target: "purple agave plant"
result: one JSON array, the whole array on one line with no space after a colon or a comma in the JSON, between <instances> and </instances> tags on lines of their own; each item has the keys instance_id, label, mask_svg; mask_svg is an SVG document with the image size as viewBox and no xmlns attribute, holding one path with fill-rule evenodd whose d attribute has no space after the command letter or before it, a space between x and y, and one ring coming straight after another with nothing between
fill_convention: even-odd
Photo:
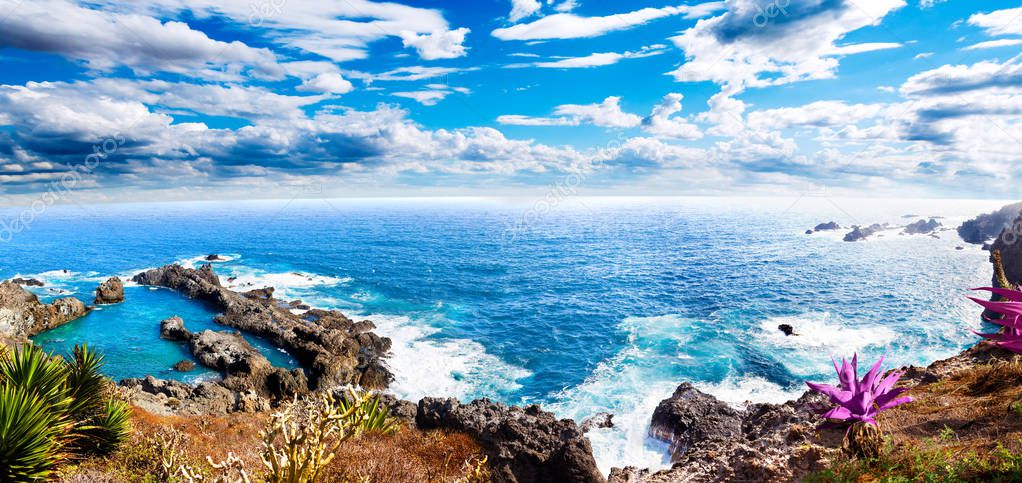
<instances>
[{"instance_id":1,"label":"purple agave plant","mask_svg":"<svg viewBox=\"0 0 1022 483\"><path fill-rule=\"evenodd\" d=\"M860 382L857 378L857 354L855 354L850 365L844 358L839 369L835 360L834 365L840 381L839 387L823 384L806 383L811 389L828 396L831 402L838 406L822 414L825 419L849 422L861 422L876 425L876 416L883 411L912 401L911 397L898 397L908 389L894 387L904 372L893 371L882 379L880 370L884 357L879 359Z\"/></svg>"},{"instance_id":2,"label":"purple agave plant","mask_svg":"<svg viewBox=\"0 0 1022 483\"><path fill-rule=\"evenodd\" d=\"M983 337L994 341L1000 347L1016 353L1022 353L1022 292L1016 290L993 288L986 287L973 290L980 291L988 291L1008 301L996 302L969 297L973 301L992 312L1003 315L1001 319L993 320L989 322L1003 326L1004 330L997 333L988 334L972 331Z\"/></svg>"}]
</instances>

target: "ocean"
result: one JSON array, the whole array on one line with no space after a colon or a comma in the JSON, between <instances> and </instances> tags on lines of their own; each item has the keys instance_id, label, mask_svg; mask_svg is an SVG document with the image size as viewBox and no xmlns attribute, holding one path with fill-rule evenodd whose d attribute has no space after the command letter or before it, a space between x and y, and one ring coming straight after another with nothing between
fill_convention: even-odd
<instances>
[{"instance_id":1,"label":"ocean","mask_svg":"<svg viewBox=\"0 0 1022 483\"><path fill-rule=\"evenodd\" d=\"M967 288L990 284L987 253L961 242L952 229L965 219L1004 205L1000 201L699 198L606 198L564 197L539 200L474 198L440 199L313 200L52 206L36 214L17 207L0 210L6 229L0 243L0 278L37 277L47 285L33 290L44 298L73 295L91 304L95 285L112 275L128 278L142 270L175 262L198 267L205 255L216 252L228 260L213 264L224 283L242 290L272 285L281 299L296 299L375 322L379 334L395 340L389 364L397 377L391 389L400 397L451 396L466 400L483 397L514 404L537 403L560 416L580 420L600 412L614 413L615 427L589 432L601 470L624 465L659 468L668 466L666 447L645 437L653 407L686 380L730 403L786 401L803 393L805 380L833 380L831 356L888 357L888 367L926 363L952 355L977 340L967 329L982 327L976 308L964 298ZM128 285L124 304L102 307L84 318L34 338L46 349L60 352L85 341L106 353L105 371L115 379L148 375L194 381L217 376L205 369L179 374L169 366L191 356L179 344L158 339L158 321L179 314L192 331L215 327L212 309L171 291ZM937 234L904 236L895 228L863 243L842 242L844 230L806 235L806 229L831 219L843 225L911 222L905 215L938 216L947 229ZM265 341L249 337L277 366L294 366L294 360ZM776 327L790 323L800 335L787 338ZM9 221L20 215L23 222L13 231Z\"/></svg>"}]
</instances>

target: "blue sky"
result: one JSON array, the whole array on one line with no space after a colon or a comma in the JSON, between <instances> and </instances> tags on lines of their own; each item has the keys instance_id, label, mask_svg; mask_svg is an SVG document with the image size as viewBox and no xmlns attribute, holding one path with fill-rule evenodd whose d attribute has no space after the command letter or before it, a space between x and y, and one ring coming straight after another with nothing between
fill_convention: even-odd
<instances>
[{"instance_id":1,"label":"blue sky","mask_svg":"<svg viewBox=\"0 0 1022 483\"><path fill-rule=\"evenodd\" d=\"M237 0L138 0L134 1L0 0L0 203L15 204L40 198L49 203L68 197L97 200L433 195L540 195L556 189L589 194L793 194L876 195L1017 198L1022 135L1022 2L929 0L730 0L719 2L608 2L601 0L498 0L490 2Z\"/></svg>"}]
</instances>

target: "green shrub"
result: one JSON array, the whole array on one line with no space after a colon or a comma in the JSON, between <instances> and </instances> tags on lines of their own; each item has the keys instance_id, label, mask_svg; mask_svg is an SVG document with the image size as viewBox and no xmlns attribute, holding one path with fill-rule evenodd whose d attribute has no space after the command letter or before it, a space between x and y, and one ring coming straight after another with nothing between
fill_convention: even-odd
<instances>
[{"instance_id":1,"label":"green shrub","mask_svg":"<svg viewBox=\"0 0 1022 483\"><path fill-rule=\"evenodd\" d=\"M351 390L348 398L342 398L338 403L341 413L348 415L344 421L347 428L357 436L366 433L392 434L399 428L399 424L395 419L390 417L389 408L381 404L378 397L362 391Z\"/></svg>"},{"instance_id":2,"label":"green shrub","mask_svg":"<svg viewBox=\"0 0 1022 483\"><path fill-rule=\"evenodd\" d=\"M129 434L129 407L123 402L111 399L107 393L109 382L100 373L103 357L84 346L76 347L66 357L54 357L30 344L14 349L0 348L0 456L0 481L28 481L46 477L57 463L90 452L105 454L115 449Z\"/></svg>"}]
</instances>

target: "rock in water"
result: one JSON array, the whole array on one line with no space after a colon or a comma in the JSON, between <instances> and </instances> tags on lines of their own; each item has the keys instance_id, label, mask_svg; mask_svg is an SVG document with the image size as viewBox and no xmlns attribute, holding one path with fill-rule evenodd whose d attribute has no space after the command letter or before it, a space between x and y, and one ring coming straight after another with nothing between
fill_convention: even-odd
<instances>
[{"instance_id":1,"label":"rock in water","mask_svg":"<svg viewBox=\"0 0 1022 483\"><path fill-rule=\"evenodd\" d=\"M455 399L424 398L418 404L416 423L422 429L449 429L466 433L476 439L487 453L495 481L528 483L535 482L601 482L606 481L595 463L590 443L572 420L557 420L553 414L543 411L537 405L524 408L510 407L487 400L477 400L469 404L461 404Z\"/></svg>"},{"instance_id":2,"label":"rock in water","mask_svg":"<svg viewBox=\"0 0 1022 483\"><path fill-rule=\"evenodd\" d=\"M217 254L210 254L205 257L206 262L207 261L220 261L224 259Z\"/></svg>"},{"instance_id":3,"label":"rock in water","mask_svg":"<svg viewBox=\"0 0 1022 483\"><path fill-rule=\"evenodd\" d=\"M124 301L124 290L122 281L117 277L113 277L100 284L96 290L96 294L94 304L98 305L103 304L110 304L119 303Z\"/></svg>"},{"instance_id":4,"label":"rock in water","mask_svg":"<svg viewBox=\"0 0 1022 483\"><path fill-rule=\"evenodd\" d=\"M854 242L863 241L888 227L886 225L874 224L867 227L858 226L854 226L851 232L845 235L843 239L846 242Z\"/></svg>"},{"instance_id":5,"label":"rock in water","mask_svg":"<svg viewBox=\"0 0 1022 483\"><path fill-rule=\"evenodd\" d=\"M679 461L692 446L703 441L716 440L733 440L741 435L742 413L713 397L700 392L688 383L683 383L676 390L672 396L659 404L653 414L650 430L651 437L671 444L672 461Z\"/></svg>"},{"instance_id":6,"label":"rock in water","mask_svg":"<svg viewBox=\"0 0 1022 483\"><path fill-rule=\"evenodd\" d=\"M45 286L43 282L33 278L15 278L10 281L16 284L26 286L31 286L40 287Z\"/></svg>"},{"instance_id":7,"label":"rock in water","mask_svg":"<svg viewBox=\"0 0 1022 483\"><path fill-rule=\"evenodd\" d=\"M161 338L174 341L187 341L191 339L193 334L185 328L183 319L178 316L173 316L160 322L160 334Z\"/></svg>"},{"instance_id":8,"label":"rock in water","mask_svg":"<svg viewBox=\"0 0 1022 483\"><path fill-rule=\"evenodd\" d=\"M368 389L384 389L392 379L392 373L383 365L383 360L391 345L390 339L381 337L371 332L356 332L355 323L339 312L313 309L299 316L292 314L287 306L274 299L272 290L262 289L243 294L222 287L211 266L207 264L197 270L171 265L138 274L132 279L137 283L171 288L188 296L212 304L223 313L215 319L220 324L266 338L293 355L308 371L310 388L315 389L350 384L360 385Z\"/></svg>"},{"instance_id":9,"label":"rock in water","mask_svg":"<svg viewBox=\"0 0 1022 483\"><path fill-rule=\"evenodd\" d=\"M997 211L979 216L962 224L957 230L960 237L966 242L972 244L983 244L1000 235L1005 228L1009 228L1013 221L1017 219L1022 211L1022 203L1018 203L1006 206Z\"/></svg>"},{"instance_id":10,"label":"rock in water","mask_svg":"<svg viewBox=\"0 0 1022 483\"><path fill-rule=\"evenodd\" d=\"M587 433L593 429L610 428L614 427L613 419L614 415L609 413L601 412L582 421L580 428L583 433Z\"/></svg>"},{"instance_id":11,"label":"rock in water","mask_svg":"<svg viewBox=\"0 0 1022 483\"><path fill-rule=\"evenodd\" d=\"M789 324L780 324L778 327L779 330L787 336L798 335L794 333L794 327Z\"/></svg>"},{"instance_id":12,"label":"rock in water","mask_svg":"<svg viewBox=\"0 0 1022 483\"><path fill-rule=\"evenodd\" d=\"M181 360L173 365L172 369L179 372L189 372L195 369L195 365L192 361L186 360Z\"/></svg>"},{"instance_id":13,"label":"rock in water","mask_svg":"<svg viewBox=\"0 0 1022 483\"><path fill-rule=\"evenodd\" d=\"M837 222L831 221L826 223L822 223L818 225L814 228L814 231L828 231L839 230L842 228Z\"/></svg>"},{"instance_id":14,"label":"rock in water","mask_svg":"<svg viewBox=\"0 0 1022 483\"><path fill-rule=\"evenodd\" d=\"M0 282L0 338L14 341L23 340L29 337L64 324L87 314L90 309L81 301L72 297L58 299L50 304L42 304L36 295L29 292L19 285L10 281Z\"/></svg>"},{"instance_id":15,"label":"rock in water","mask_svg":"<svg viewBox=\"0 0 1022 483\"><path fill-rule=\"evenodd\" d=\"M940 222L934 219L929 220L920 220L914 223L907 225L904 230L903 233L911 235L916 234L931 234L943 225Z\"/></svg>"}]
</instances>

